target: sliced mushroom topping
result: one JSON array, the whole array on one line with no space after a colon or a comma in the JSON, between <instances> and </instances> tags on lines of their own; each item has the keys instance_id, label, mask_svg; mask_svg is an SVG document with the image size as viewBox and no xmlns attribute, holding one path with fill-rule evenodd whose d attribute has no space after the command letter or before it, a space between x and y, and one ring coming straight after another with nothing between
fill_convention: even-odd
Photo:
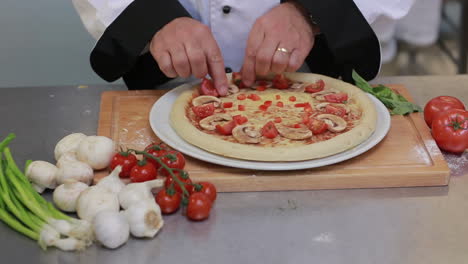
<instances>
[{"instance_id":1,"label":"sliced mushroom topping","mask_svg":"<svg viewBox=\"0 0 468 264\"><path fill-rule=\"evenodd\" d=\"M233 137L239 142L242 143L250 143L255 144L260 142L261 138L261 134L259 130L255 129L255 127L248 125L239 125L234 128L232 132Z\"/></svg>"},{"instance_id":2,"label":"sliced mushroom topping","mask_svg":"<svg viewBox=\"0 0 468 264\"><path fill-rule=\"evenodd\" d=\"M340 92L332 89L328 89L319 92L313 93L311 96L316 99L320 101L324 101L325 100L324 96L330 94L335 94Z\"/></svg>"},{"instance_id":3,"label":"sliced mushroom topping","mask_svg":"<svg viewBox=\"0 0 468 264\"><path fill-rule=\"evenodd\" d=\"M305 90L306 85L307 87L307 83L300 82L296 82L292 84L291 83L290 89L295 91L296 92L304 92Z\"/></svg>"},{"instance_id":4,"label":"sliced mushroom topping","mask_svg":"<svg viewBox=\"0 0 468 264\"><path fill-rule=\"evenodd\" d=\"M222 101L218 98L214 96L201 95L203 96L199 96L193 99L192 102L193 106L198 106L206 104L213 103L215 107L219 107L221 102Z\"/></svg>"},{"instance_id":5,"label":"sliced mushroom topping","mask_svg":"<svg viewBox=\"0 0 468 264\"><path fill-rule=\"evenodd\" d=\"M343 104L335 103L323 102L325 103L320 103L315 106L316 110L320 110L319 111L326 107L328 105L330 105L340 107L344 109L345 109L346 113L348 113L350 112L350 108L347 105Z\"/></svg>"},{"instance_id":6,"label":"sliced mushroom topping","mask_svg":"<svg viewBox=\"0 0 468 264\"><path fill-rule=\"evenodd\" d=\"M209 116L199 121L200 126L205 129L208 130L214 130L216 129L216 125L219 124L223 123L227 121L231 121L232 119L232 117L228 114L216 114Z\"/></svg>"},{"instance_id":7,"label":"sliced mushroom topping","mask_svg":"<svg viewBox=\"0 0 468 264\"><path fill-rule=\"evenodd\" d=\"M239 92L239 88L238 86L234 84L230 84L228 87L228 95L235 94Z\"/></svg>"},{"instance_id":8,"label":"sliced mushroom topping","mask_svg":"<svg viewBox=\"0 0 468 264\"><path fill-rule=\"evenodd\" d=\"M347 123L344 119L335 115L329 114L320 114L322 115L318 115L317 118L323 120L328 126L328 130L332 132L340 132L346 129Z\"/></svg>"},{"instance_id":9,"label":"sliced mushroom topping","mask_svg":"<svg viewBox=\"0 0 468 264\"><path fill-rule=\"evenodd\" d=\"M299 140L306 139L312 137L313 133L305 126L297 128L293 128L281 125L276 125L277 129L280 135L286 138L295 140Z\"/></svg>"}]
</instances>

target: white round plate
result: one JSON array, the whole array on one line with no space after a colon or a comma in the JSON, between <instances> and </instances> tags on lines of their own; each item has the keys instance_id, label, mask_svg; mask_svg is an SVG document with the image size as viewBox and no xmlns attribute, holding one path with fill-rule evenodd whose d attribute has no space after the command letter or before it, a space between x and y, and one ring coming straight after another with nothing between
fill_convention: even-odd
<instances>
[{"instance_id":1,"label":"white round plate","mask_svg":"<svg viewBox=\"0 0 468 264\"><path fill-rule=\"evenodd\" d=\"M375 105L377 112L377 120L376 129L372 135L366 140L357 146L346 151L330 156L322 158L303 161L283 162L268 162L243 160L221 156L204 150L190 144L181 138L170 125L170 114L172 106L179 95L184 91L192 88L193 83L189 83L176 88L170 91L160 98L152 107L149 118L151 127L157 136L164 142L173 148L191 157L208 162L231 167L259 170L293 170L313 168L333 164L353 158L365 152L375 146L385 137L389 130L391 121L389 112L385 106L377 99L373 96L369 94L368 95Z\"/></svg>"}]
</instances>

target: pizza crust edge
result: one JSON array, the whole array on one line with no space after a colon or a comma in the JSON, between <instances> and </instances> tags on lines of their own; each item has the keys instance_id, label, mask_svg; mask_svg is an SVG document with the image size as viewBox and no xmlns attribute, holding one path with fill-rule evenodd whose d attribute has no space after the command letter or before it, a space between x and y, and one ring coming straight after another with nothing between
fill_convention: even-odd
<instances>
[{"instance_id":1,"label":"pizza crust edge","mask_svg":"<svg viewBox=\"0 0 468 264\"><path fill-rule=\"evenodd\" d=\"M192 98L193 90L184 91L176 100L172 108L170 115L170 119L171 125L178 135L186 141L191 144L207 151L226 157L255 161L300 161L321 158L329 156L345 151L358 145L367 139L375 130L377 117L377 113L374 105L370 98L362 91L358 88L350 84L323 75L302 73L287 73L284 75L294 81L313 82L319 79L324 80L327 85L347 93L350 98L354 98L363 110L362 113L361 122L351 130L325 141L297 147L267 147L229 142L205 133L193 126L186 116L186 107Z\"/></svg>"}]
</instances>

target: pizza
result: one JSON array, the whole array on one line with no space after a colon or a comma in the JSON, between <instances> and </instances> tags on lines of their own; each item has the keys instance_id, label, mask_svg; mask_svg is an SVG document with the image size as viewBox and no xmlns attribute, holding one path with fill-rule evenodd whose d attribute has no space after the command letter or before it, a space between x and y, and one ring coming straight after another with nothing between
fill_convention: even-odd
<instances>
[{"instance_id":1,"label":"pizza","mask_svg":"<svg viewBox=\"0 0 468 264\"><path fill-rule=\"evenodd\" d=\"M170 118L171 125L178 135L189 143L207 151L227 157L245 160L260 161L300 161L326 157L352 148L366 140L375 130L377 114L373 103L364 92L350 84L322 75L302 73L287 73L279 75L271 75L256 81L252 87L244 87L239 73L228 74L230 82L228 96L219 97L211 81L207 79L181 93L172 107Z\"/></svg>"}]
</instances>

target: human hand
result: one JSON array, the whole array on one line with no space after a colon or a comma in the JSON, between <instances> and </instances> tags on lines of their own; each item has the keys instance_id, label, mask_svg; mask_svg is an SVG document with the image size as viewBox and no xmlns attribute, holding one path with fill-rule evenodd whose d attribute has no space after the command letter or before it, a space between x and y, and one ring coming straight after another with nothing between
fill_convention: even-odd
<instances>
[{"instance_id":1,"label":"human hand","mask_svg":"<svg viewBox=\"0 0 468 264\"><path fill-rule=\"evenodd\" d=\"M314 41L314 31L312 26L296 4L289 2L278 5L265 14L257 19L252 28L248 38L245 57L242 69L242 75L243 81L248 87L254 83L256 75L265 75L270 72L279 73L286 72L293 72L298 70L313 47Z\"/></svg>"},{"instance_id":2,"label":"human hand","mask_svg":"<svg viewBox=\"0 0 468 264\"><path fill-rule=\"evenodd\" d=\"M156 33L150 43L150 51L152 55L157 62L162 72L167 76L171 78L179 77L189 77L191 74L198 78L205 77L208 73L213 80L214 85L218 92L222 96L227 94L228 84L221 52L209 28L205 25L191 18L186 17L182 17L173 20Z\"/></svg>"}]
</instances>

